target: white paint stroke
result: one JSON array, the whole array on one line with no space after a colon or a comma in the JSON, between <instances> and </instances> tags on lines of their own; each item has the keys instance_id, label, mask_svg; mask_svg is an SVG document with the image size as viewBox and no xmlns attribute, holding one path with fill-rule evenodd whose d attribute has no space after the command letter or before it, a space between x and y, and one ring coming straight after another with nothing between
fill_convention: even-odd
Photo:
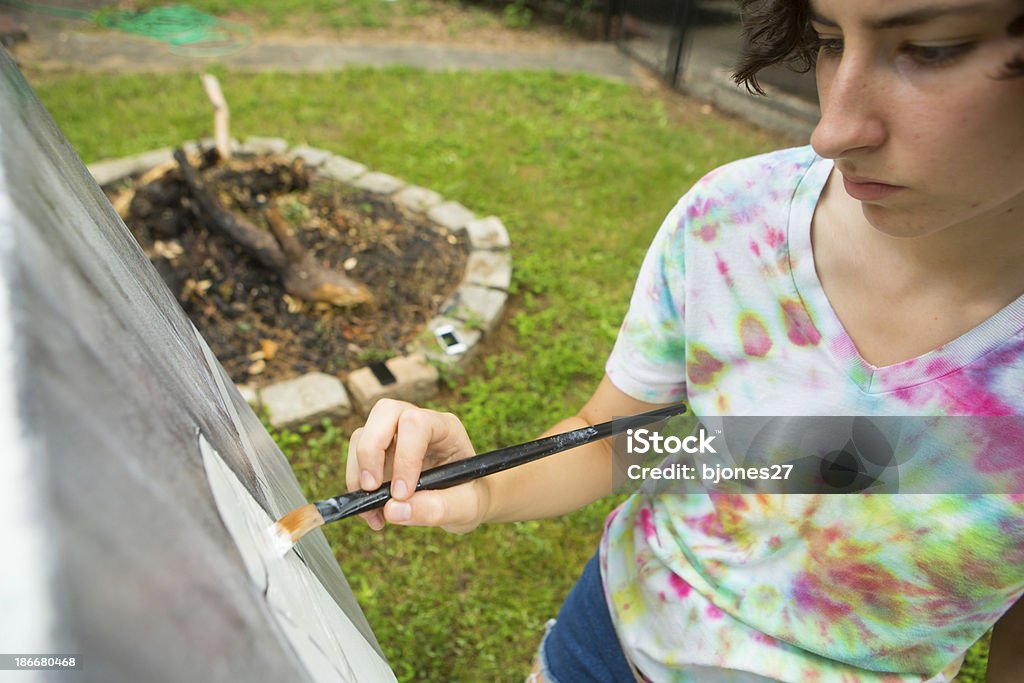
<instances>
[{"instance_id":1,"label":"white paint stroke","mask_svg":"<svg viewBox=\"0 0 1024 683\"><path fill-rule=\"evenodd\" d=\"M396 678L385 662L351 622L314 574L294 551L281 557L268 530L274 522L258 503L207 440L200 433L199 445L206 471L218 510L243 559L250 576L260 591L265 594L270 611L313 680L319 683L336 682L357 683L395 682Z\"/></svg>"}]
</instances>

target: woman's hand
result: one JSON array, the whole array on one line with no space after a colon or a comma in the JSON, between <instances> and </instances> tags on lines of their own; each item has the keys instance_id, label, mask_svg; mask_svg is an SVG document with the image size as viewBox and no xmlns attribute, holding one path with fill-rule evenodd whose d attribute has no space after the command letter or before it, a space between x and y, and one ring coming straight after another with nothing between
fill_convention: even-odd
<instances>
[{"instance_id":1,"label":"woman's hand","mask_svg":"<svg viewBox=\"0 0 1024 683\"><path fill-rule=\"evenodd\" d=\"M474 456L475 452L464 427L455 415L418 408L410 403L383 398L374 405L364 426L356 430L350 439L346 475L348 489L374 490L390 478L392 499L381 509L361 514L373 530L381 530L386 522L405 525L438 526L450 532L463 533L473 530L483 522L489 501L488 487L484 480L478 480L447 489L415 492L415 487L423 470L449 462Z\"/></svg>"},{"instance_id":2,"label":"woman's hand","mask_svg":"<svg viewBox=\"0 0 1024 683\"><path fill-rule=\"evenodd\" d=\"M385 507L362 515L373 529L379 530L388 522L406 525L439 526L451 532L465 533L485 522L507 522L547 518L570 513L612 491L613 452L609 440L601 440L445 490L413 492L423 470L476 454L464 427L454 415L421 409L409 403L385 399L374 405L365 425L351 436L346 474L348 489L376 490L384 481L392 480L392 498ZM625 395L606 376L581 412L554 425L545 435L556 434L669 405L644 403Z\"/></svg>"}]
</instances>

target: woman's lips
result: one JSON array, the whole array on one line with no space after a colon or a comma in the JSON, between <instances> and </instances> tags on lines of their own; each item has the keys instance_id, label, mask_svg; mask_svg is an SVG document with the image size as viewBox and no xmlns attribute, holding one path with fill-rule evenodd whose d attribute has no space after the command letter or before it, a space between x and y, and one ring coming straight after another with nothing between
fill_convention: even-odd
<instances>
[{"instance_id":1,"label":"woman's lips","mask_svg":"<svg viewBox=\"0 0 1024 683\"><path fill-rule=\"evenodd\" d=\"M883 199L892 195L906 188L903 187L874 181L868 178L848 177L844 175L843 180L844 186L848 194L855 199L861 201L875 201Z\"/></svg>"}]
</instances>

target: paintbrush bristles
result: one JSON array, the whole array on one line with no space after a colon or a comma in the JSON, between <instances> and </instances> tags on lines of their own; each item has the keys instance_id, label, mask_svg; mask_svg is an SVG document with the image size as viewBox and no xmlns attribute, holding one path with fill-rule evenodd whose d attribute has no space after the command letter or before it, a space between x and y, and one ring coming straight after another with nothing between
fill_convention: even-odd
<instances>
[{"instance_id":1,"label":"paintbrush bristles","mask_svg":"<svg viewBox=\"0 0 1024 683\"><path fill-rule=\"evenodd\" d=\"M284 556L301 538L311 531L326 523L314 504L307 504L288 513L274 524L270 530L274 547L280 556Z\"/></svg>"}]
</instances>

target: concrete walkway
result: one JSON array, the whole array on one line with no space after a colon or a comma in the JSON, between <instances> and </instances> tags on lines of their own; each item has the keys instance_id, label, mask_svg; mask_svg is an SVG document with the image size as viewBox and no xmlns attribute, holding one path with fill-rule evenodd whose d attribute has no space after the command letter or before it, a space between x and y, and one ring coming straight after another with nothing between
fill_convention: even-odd
<instances>
[{"instance_id":1,"label":"concrete walkway","mask_svg":"<svg viewBox=\"0 0 1024 683\"><path fill-rule=\"evenodd\" d=\"M29 41L16 45L11 51L22 64L42 69L72 69L117 72L148 72L199 69L213 63L244 70L281 70L291 72L320 72L340 69L354 65L386 67L396 65L408 65L430 70L466 70L511 69L587 73L615 80L635 83L641 81L642 69L610 43L580 42L564 46L504 48L484 48L409 42L358 43L314 38L310 40L289 40L256 36L241 49L205 56L181 55L165 43L112 30L102 30L84 21L0 5L0 13L28 29ZM87 4L96 9L110 2L70 2L64 0L63 5L80 8Z\"/></svg>"},{"instance_id":2,"label":"concrete walkway","mask_svg":"<svg viewBox=\"0 0 1024 683\"><path fill-rule=\"evenodd\" d=\"M159 72L201 69L215 63L239 70L276 70L296 73L333 71L355 65L382 67L404 65L431 70L486 70L490 69L547 70L569 73L585 73L626 83L640 83L650 79L653 73L612 43L586 42L518 47L489 48L410 42L346 42L319 38L291 40L257 36L245 47L223 54L199 57L178 54L165 43L112 30L101 30L88 22L0 5L0 14L27 28L30 39L10 50L19 64L38 69L70 69L106 72ZM817 114L814 104L780 93L769 98L751 96L731 83L729 63L735 55L734 37L717 35L722 30L712 27L693 36L686 71L685 93L711 102L758 125L782 132L797 141L807 140ZM96 10L112 0L52 0L47 4Z\"/></svg>"},{"instance_id":3,"label":"concrete walkway","mask_svg":"<svg viewBox=\"0 0 1024 683\"><path fill-rule=\"evenodd\" d=\"M638 82L637 66L625 55L608 43L589 43L571 47L530 50L484 50L476 48L417 44L359 44L322 41L302 41L259 40L234 53L208 58L191 57L174 54L165 46L152 40L121 35L114 39L106 33L69 32L64 38L47 46L41 64L44 68L66 66L80 69L125 72L149 72L200 68L211 63L246 70L280 70L292 72L314 72L335 70L355 65L378 66L408 65L430 70L478 70L493 69L548 70L588 73L625 82Z\"/></svg>"}]
</instances>

